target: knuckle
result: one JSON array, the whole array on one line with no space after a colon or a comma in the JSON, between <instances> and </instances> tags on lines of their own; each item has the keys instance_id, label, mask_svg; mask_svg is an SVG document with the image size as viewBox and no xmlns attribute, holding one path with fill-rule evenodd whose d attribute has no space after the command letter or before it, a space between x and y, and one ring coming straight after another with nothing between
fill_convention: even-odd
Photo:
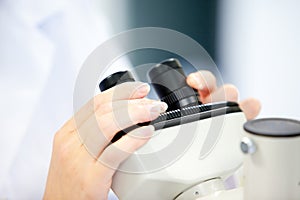
<instances>
[{"instance_id":1,"label":"knuckle","mask_svg":"<svg viewBox=\"0 0 300 200\"><path fill-rule=\"evenodd\" d=\"M106 113L109 109L109 104L98 104L95 108L95 114L97 115L101 115L102 113Z\"/></svg>"},{"instance_id":2,"label":"knuckle","mask_svg":"<svg viewBox=\"0 0 300 200\"><path fill-rule=\"evenodd\" d=\"M97 110L99 106L100 107L103 103L102 98L103 98L103 94L101 93L99 94L98 94L93 98L93 102L92 106L93 106L95 110Z\"/></svg>"}]
</instances>

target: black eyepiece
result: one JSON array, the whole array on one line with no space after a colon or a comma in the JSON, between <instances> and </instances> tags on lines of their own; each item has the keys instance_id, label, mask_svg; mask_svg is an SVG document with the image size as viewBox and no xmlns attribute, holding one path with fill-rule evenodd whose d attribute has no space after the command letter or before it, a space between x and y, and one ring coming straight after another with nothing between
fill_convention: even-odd
<instances>
[{"instance_id":1,"label":"black eyepiece","mask_svg":"<svg viewBox=\"0 0 300 200\"><path fill-rule=\"evenodd\" d=\"M99 87L102 92L110 88L122 83L127 82L134 82L135 80L132 75L129 71L121 71L110 75L100 82Z\"/></svg>"},{"instance_id":2,"label":"black eyepiece","mask_svg":"<svg viewBox=\"0 0 300 200\"><path fill-rule=\"evenodd\" d=\"M171 58L160 63L153 67L148 73L149 78L154 88L160 99L168 104L168 111L201 104L201 103L198 99L198 93L194 89L187 85L186 81L186 77L180 63L177 59Z\"/></svg>"}]
</instances>

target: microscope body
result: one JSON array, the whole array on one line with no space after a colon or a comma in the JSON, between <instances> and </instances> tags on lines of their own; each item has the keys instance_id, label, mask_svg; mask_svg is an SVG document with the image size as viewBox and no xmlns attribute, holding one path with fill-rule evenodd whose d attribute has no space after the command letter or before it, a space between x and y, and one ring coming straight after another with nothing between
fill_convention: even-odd
<instances>
[{"instance_id":1,"label":"microscope body","mask_svg":"<svg viewBox=\"0 0 300 200\"><path fill-rule=\"evenodd\" d=\"M233 102L219 102L203 104L199 101L198 93L186 84L186 77L178 60L174 59L169 59L153 67L148 73L151 83L160 99L168 104L168 110L153 121L135 125L119 132L111 141L113 143L132 130L139 127L151 124L155 129L155 134L145 145L133 154L119 166L113 178L112 188L120 200L151 200L155 199L164 200L221 200L262 199L266 200L281 199L300 199L300 158L298 154L300 145L300 121L275 118L253 120L246 123L246 119L238 104ZM131 74L127 72L118 72L106 78L99 84L102 91L119 84L134 80ZM246 175L243 179L245 183L245 188L240 187L227 191L224 186L225 179L232 175L244 164ZM276 186L276 192L272 191L271 185Z\"/></svg>"},{"instance_id":2,"label":"microscope body","mask_svg":"<svg viewBox=\"0 0 300 200\"><path fill-rule=\"evenodd\" d=\"M121 200L149 199L186 199L180 197L184 192L197 185L206 184L207 181L214 181L212 185L197 188L189 198L194 196L194 199L205 196L217 190L223 190L223 181L241 166L242 162L242 154L239 149L239 145L242 135L242 126L246 120L243 112L234 112L195 121L162 129L156 131L157 133L148 143L122 164L119 171L115 174L112 187L113 190ZM192 139L181 154L176 157L169 163L163 163L167 158L161 153L163 148L167 148L175 141L179 134L184 135L192 135ZM135 173L121 170L128 168L133 165L138 169L145 169L144 171ZM148 169L151 162L156 163L162 162L161 168L153 169ZM153 158L146 161L140 155L151 152ZM181 144L186 145L186 141L181 138Z\"/></svg>"}]
</instances>

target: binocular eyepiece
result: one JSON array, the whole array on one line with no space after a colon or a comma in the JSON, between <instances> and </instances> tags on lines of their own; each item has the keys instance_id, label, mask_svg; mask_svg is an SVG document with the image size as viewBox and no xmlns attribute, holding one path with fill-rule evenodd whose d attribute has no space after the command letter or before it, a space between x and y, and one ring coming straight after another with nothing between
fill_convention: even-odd
<instances>
[{"instance_id":1,"label":"binocular eyepiece","mask_svg":"<svg viewBox=\"0 0 300 200\"><path fill-rule=\"evenodd\" d=\"M198 97L198 93L194 89L187 85L186 80L186 76L179 61L176 59L172 58L159 63L149 70L148 75L151 84L155 90L161 101L162 101L168 104L168 111L172 110L181 109L187 107L199 105L201 104ZM107 90L112 87L125 82L131 82L135 81L132 75L129 71L123 71L121 72L117 72L109 76L102 80L99 86L101 91Z\"/></svg>"}]
</instances>

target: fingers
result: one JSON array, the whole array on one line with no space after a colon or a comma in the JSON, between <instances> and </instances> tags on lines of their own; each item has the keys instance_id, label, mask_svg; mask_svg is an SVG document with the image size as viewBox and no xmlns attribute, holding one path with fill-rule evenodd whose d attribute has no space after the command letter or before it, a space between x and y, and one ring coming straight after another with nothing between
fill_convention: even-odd
<instances>
[{"instance_id":1,"label":"fingers","mask_svg":"<svg viewBox=\"0 0 300 200\"><path fill-rule=\"evenodd\" d=\"M150 91L150 87L147 83L137 82L127 82L122 84L121 84L107 90L102 93L104 95L98 96L96 97L95 101L100 104L101 104L113 101L125 99L136 99L145 97L149 92Z\"/></svg>"},{"instance_id":2,"label":"fingers","mask_svg":"<svg viewBox=\"0 0 300 200\"><path fill-rule=\"evenodd\" d=\"M204 71L200 71L193 73L192 73L187 77L187 81L188 85L195 89L197 89L201 97L205 98L205 97L217 89L217 84L215 76L209 71L206 71L202 70Z\"/></svg>"},{"instance_id":3,"label":"fingers","mask_svg":"<svg viewBox=\"0 0 300 200\"><path fill-rule=\"evenodd\" d=\"M189 75L187 78L187 83L192 87L198 90L200 96L200 100L202 103L206 103L222 101L229 101L238 102L238 90L235 86L230 84L226 84L219 88L217 88L216 79L212 73L208 71L199 71ZM261 108L261 104L258 100L253 98L250 98L239 102L241 108L245 114L248 120L254 119L259 113Z\"/></svg>"},{"instance_id":4,"label":"fingers","mask_svg":"<svg viewBox=\"0 0 300 200\"><path fill-rule=\"evenodd\" d=\"M212 93L204 98L200 98L203 103L217 102L220 101L229 101L238 102L238 90L234 85L228 84L226 84L216 90ZM254 119L259 113L261 109L261 105L260 103L257 99L251 98L249 98L239 102L239 105L241 109L244 113L248 121L249 120Z\"/></svg>"},{"instance_id":5,"label":"fingers","mask_svg":"<svg viewBox=\"0 0 300 200\"><path fill-rule=\"evenodd\" d=\"M119 140L116 142L108 146L103 152L96 163L98 165L104 164L106 166L104 169L106 172L106 176L108 176L104 178L110 179L113 175L115 171L123 161L124 161L133 153L145 144L151 137L154 133L154 128L152 125L148 126L147 126L136 129L132 131L128 134L124 136Z\"/></svg>"},{"instance_id":6,"label":"fingers","mask_svg":"<svg viewBox=\"0 0 300 200\"><path fill-rule=\"evenodd\" d=\"M234 85L228 84L226 84L221 87L217 89L209 95L208 95L204 97L201 96L200 99L201 97L200 101L203 103L206 103L222 101L230 101L237 102L238 100L238 90Z\"/></svg>"},{"instance_id":7,"label":"fingers","mask_svg":"<svg viewBox=\"0 0 300 200\"><path fill-rule=\"evenodd\" d=\"M150 90L150 86L148 84L140 82L128 82L121 84L107 90L97 95L81 108L69 122L70 126L78 127L91 115L92 115L100 106L102 110L105 107L105 108L109 108L104 106L102 105L107 104L109 104L107 103L113 104L113 102L120 100L135 99L139 99L144 98L148 94Z\"/></svg>"},{"instance_id":8,"label":"fingers","mask_svg":"<svg viewBox=\"0 0 300 200\"><path fill-rule=\"evenodd\" d=\"M249 98L239 102L239 105L241 109L242 109L246 116L247 120L251 120L255 118L259 113L261 109L261 104L257 99L251 98Z\"/></svg>"},{"instance_id":9,"label":"fingers","mask_svg":"<svg viewBox=\"0 0 300 200\"><path fill-rule=\"evenodd\" d=\"M131 99L130 101L126 100L122 100L111 102L105 103L101 105L100 105L93 111L95 112L99 115L101 115L109 113L113 111L113 110L117 110L122 108L126 108L130 105L145 105L157 102L157 100L147 99L149 98L144 98L142 99Z\"/></svg>"},{"instance_id":10,"label":"fingers","mask_svg":"<svg viewBox=\"0 0 300 200\"><path fill-rule=\"evenodd\" d=\"M164 112L167 108L167 104L163 102L155 101L150 100L146 101L129 100L126 106L118 109L115 109L110 112L106 114L101 114L101 110L98 110L95 114L90 116L88 120L84 122L78 130L82 143L86 146L87 150L95 157L102 153L104 149L110 142L116 133L135 124L154 120L158 117L160 113Z\"/></svg>"},{"instance_id":11,"label":"fingers","mask_svg":"<svg viewBox=\"0 0 300 200\"><path fill-rule=\"evenodd\" d=\"M106 135L111 140L115 133L128 127L132 125L144 122L151 121L155 119L168 108L167 104L163 102L155 101L149 101L148 103L138 104L133 103L129 102L127 106L120 109L115 109L111 112L103 115L97 112L96 117L102 133Z\"/></svg>"}]
</instances>

